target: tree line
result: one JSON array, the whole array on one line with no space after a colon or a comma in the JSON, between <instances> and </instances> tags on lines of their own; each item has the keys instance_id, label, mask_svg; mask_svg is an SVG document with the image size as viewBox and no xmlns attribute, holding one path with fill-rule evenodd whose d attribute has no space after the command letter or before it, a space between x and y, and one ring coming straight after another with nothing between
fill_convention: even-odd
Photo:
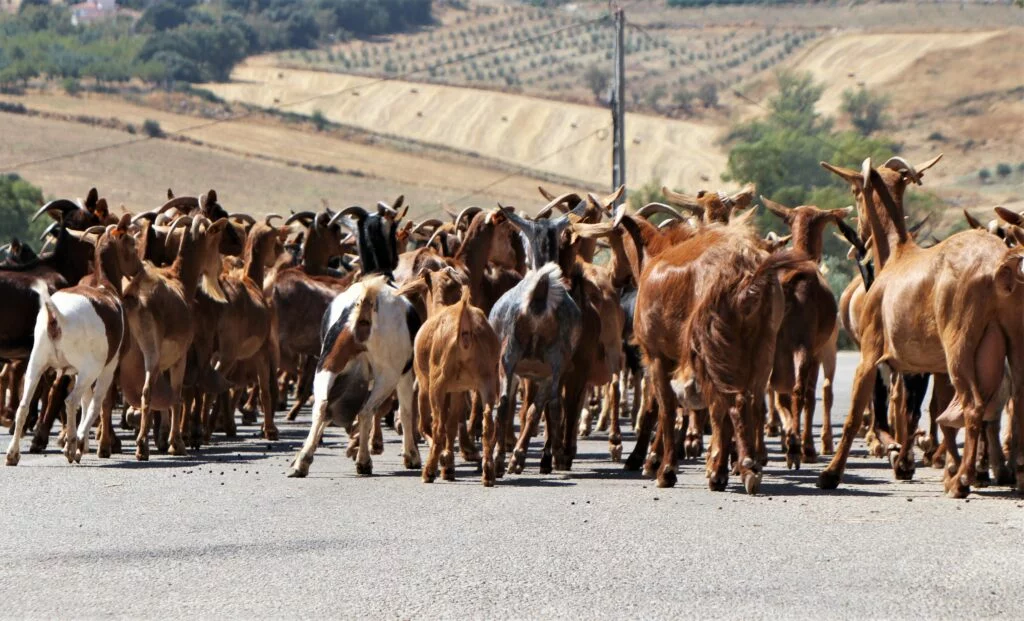
<instances>
[{"instance_id":1,"label":"tree line","mask_svg":"<svg viewBox=\"0 0 1024 621\"><path fill-rule=\"evenodd\" d=\"M150 83L224 81L236 64L249 55L282 49L311 48L320 44L403 31L433 23L432 0L216 0L206 3L195 0L126 0L119 4L142 11L137 21L126 15L88 26L73 26L68 6L27 2L16 15L0 19L0 86L10 87L40 76L62 79L91 78L99 82L124 82L136 78Z\"/></svg>"}]
</instances>

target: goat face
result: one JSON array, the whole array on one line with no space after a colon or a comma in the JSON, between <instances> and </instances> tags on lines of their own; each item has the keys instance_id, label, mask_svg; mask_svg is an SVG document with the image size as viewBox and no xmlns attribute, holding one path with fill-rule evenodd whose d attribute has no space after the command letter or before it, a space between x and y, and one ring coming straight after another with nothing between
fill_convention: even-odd
<instances>
[{"instance_id":1,"label":"goat face","mask_svg":"<svg viewBox=\"0 0 1024 621\"><path fill-rule=\"evenodd\" d=\"M538 269L545 264L558 261L560 248L567 239L568 230L570 223L570 215L579 218L583 216L587 207L587 201L582 201L570 212L554 220L531 220L517 215L513 209L502 207L505 216L520 232L529 249L528 256L530 269Z\"/></svg>"}]
</instances>

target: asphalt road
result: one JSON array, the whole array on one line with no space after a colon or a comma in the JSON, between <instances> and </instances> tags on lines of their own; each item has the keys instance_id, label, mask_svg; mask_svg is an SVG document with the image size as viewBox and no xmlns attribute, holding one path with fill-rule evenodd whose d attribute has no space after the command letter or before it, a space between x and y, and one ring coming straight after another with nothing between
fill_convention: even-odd
<instances>
[{"instance_id":1,"label":"asphalt road","mask_svg":"<svg viewBox=\"0 0 1024 621\"><path fill-rule=\"evenodd\" d=\"M102 462L92 454L70 467L53 446L45 456L24 454L19 467L0 470L4 562L0 571L4 618L101 617L160 618L591 618L1024 618L1024 501L1002 488L981 489L964 502L943 498L939 471L919 466L914 482L894 483L884 461L868 457L858 439L845 483L838 491L822 492L813 485L821 463L788 473L775 440L760 495L748 498L735 476L727 493L708 492L701 463L683 463L677 488L664 490L608 461L605 435L582 441L573 473L539 476L533 452L523 475L503 478L494 489L483 489L472 466L458 464L459 481L427 484L401 466L399 436L387 431L385 454L374 458L374 477L358 477L343 453L344 432L331 428L307 479L286 479L285 472L309 426L307 416L296 423L281 423L282 440L268 445L246 427L239 442L221 442L186 459L159 455L140 465L127 453ZM837 380L836 435L846 410L854 357L842 355Z\"/></svg>"}]
</instances>

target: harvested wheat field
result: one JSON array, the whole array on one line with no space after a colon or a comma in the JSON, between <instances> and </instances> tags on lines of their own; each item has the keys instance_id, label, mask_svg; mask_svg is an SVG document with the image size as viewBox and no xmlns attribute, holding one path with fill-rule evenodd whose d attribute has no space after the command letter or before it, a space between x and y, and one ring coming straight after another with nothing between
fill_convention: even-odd
<instances>
[{"instance_id":1,"label":"harvested wheat field","mask_svg":"<svg viewBox=\"0 0 1024 621\"><path fill-rule=\"evenodd\" d=\"M319 110L332 121L375 132L447 147L551 174L557 174L605 187L610 175L610 114L606 109L502 93L438 85L382 80L348 75L279 68L262 58L252 60L234 70L232 83L204 85L224 99L306 114ZM692 122L633 114L626 116L628 177L638 183L657 178L670 185L688 188L718 187L718 176L725 166L725 155L718 143L719 128Z\"/></svg>"}]
</instances>

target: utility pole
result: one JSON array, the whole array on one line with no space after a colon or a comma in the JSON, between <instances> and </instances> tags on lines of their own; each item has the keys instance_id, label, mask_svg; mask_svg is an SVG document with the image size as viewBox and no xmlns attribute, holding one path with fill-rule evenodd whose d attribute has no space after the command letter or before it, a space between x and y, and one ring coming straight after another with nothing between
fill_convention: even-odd
<instances>
[{"instance_id":1,"label":"utility pole","mask_svg":"<svg viewBox=\"0 0 1024 621\"><path fill-rule=\"evenodd\" d=\"M613 190L626 183L625 142L625 18L623 8L615 8L615 27L616 33L614 63L614 80L611 106L613 121L613 153L612 186Z\"/></svg>"}]
</instances>

